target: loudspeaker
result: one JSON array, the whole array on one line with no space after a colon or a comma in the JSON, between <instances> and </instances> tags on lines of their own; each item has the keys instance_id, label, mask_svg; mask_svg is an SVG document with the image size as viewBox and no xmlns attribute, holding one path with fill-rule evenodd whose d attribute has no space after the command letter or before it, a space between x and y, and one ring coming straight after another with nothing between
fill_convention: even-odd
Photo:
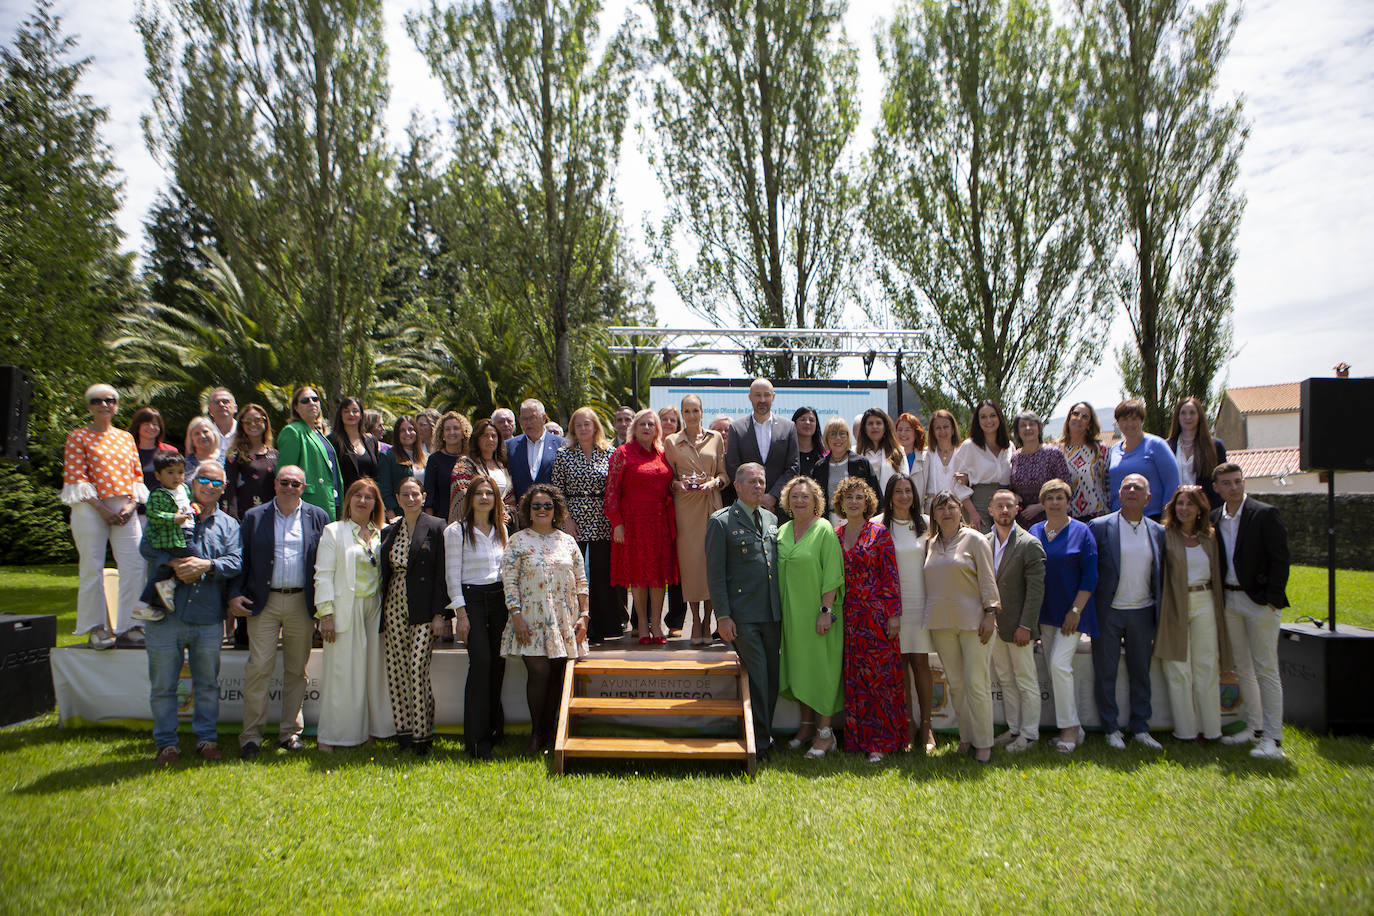
<instances>
[{"instance_id":1,"label":"loudspeaker","mask_svg":"<svg viewBox=\"0 0 1374 916\"><path fill-rule=\"evenodd\" d=\"M20 460L27 458L26 443L32 384L30 377L22 370L13 366L0 366L0 408L4 409L0 417L0 458Z\"/></svg>"},{"instance_id":2,"label":"loudspeaker","mask_svg":"<svg viewBox=\"0 0 1374 916\"><path fill-rule=\"evenodd\" d=\"M1301 437L1300 463L1303 470L1374 471L1374 426L1369 421L1374 408L1374 378L1308 378L1301 383Z\"/></svg>"},{"instance_id":3,"label":"loudspeaker","mask_svg":"<svg viewBox=\"0 0 1374 916\"><path fill-rule=\"evenodd\" d=\"M1284 695L1284 719L1317 733L1374 735L1374 630L1340 624L1336 633L1307 623L1282 624L1279 642L1279 666Z\"/></svg>"},{"instance_id":4,"label":"loudspeaker","mask_svg":"<svg viewBox=\"0 0 1374 916\"><path fill-rule=\"evenodd\" d=\"M56 615L18 616L0 614L0 727L36 717L53 708L55 700L49 653L56 644Z\"/></svg>"}]
</instances>

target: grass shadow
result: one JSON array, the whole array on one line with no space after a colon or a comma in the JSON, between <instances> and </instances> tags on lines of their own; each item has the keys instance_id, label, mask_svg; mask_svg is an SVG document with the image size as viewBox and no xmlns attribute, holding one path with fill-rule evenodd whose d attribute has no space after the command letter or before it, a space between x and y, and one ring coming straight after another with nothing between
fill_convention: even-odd
<instances>
[{"instance_id":1,"label":"grass shadow","mask_svg":"<svg viewBox=\"0 0 1374 916\"><path fill-rule=\"evenodd\" d=\"M1343 766L1368 768L1374 766L1374 737L1359 735L1336 736L1332 735L1312 735L1315 752L1331 763Z\"/></svg>"}]
</instances>

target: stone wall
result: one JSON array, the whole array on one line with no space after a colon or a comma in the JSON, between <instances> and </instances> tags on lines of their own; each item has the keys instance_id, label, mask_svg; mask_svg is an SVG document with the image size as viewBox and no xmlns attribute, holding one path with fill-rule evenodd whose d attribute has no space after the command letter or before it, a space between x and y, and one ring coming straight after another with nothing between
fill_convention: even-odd
<instances>
[{"instance_id":1,"label":"stone wall","mask_svg":"<svg viewBox=\"0 0 1374 916\"><path fill-rule=\"evenodd\" d=\"M1281 511L1288 534L1293 563L1325 567L1327 563L1327 499L1325 494L1301 493L1288 494L1266 493L1255 497L1276 506ZM1337 566L1344 569L1374 570L1374 494L1338 495L1335 499Z\"/></svg>"}]
</instances>

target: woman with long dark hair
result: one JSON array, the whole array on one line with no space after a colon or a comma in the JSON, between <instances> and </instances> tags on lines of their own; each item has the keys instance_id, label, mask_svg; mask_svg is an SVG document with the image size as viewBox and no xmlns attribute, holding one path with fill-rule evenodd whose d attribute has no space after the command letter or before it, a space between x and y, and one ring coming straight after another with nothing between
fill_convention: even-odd
<instances>
[{"instance_id":1,"label":"woman with long dark hair","mask_svg":"<svg viewBox=\"0 0 1374 916\"><path fill-rule=\"evenodd\" d=\"M810 476L813 469L825 454L826 448L822 439L819 418L815 408L804 406L796 409L791 418L797 433L799 452L799 475Z\"/></svg>"},{"instance_id":2,"label":"woman with long dark hair","mask_svg":"<svg viewBox=\"0 0 1374 916\"><path fill-rule=\"evenodd\" d=\"M908 474L892 476L884 492L883 511L878 521L888 530L893 542L900 586L902 613L899 640L904 667L911 673L915 688L914 697L908 692L907 707L910 712L919 712L909 743L928 754L934 751L936 744L932 726L933 676L928 654L935 649L925 625L925 598L924 575L925 541L929 521L923 514L915 480Z\"/></svg>"},{"instance_id":3,"label":"woman with long dark hair","mask_svg":"<svg viewBox=\"0 0 1374 916\"><path fill-rule=\"evenodd\" d=\"M273 499L275 495L274 479L278 453L274 447L271 424L266 408L253 402L242 408L236 418L237 432L225 460L226 490L226 512L240 522L248 510Z\"/></svg>"},{"instance_id":4,"label":"woman with long dark hair","mask_svg":"<svg viewBox=\"0 0 1374 916\"><path fill-rule=\"evenodd\" d=\"M1211 509L1219 508L1223 502L1213 487L1213 474L1216 466L1228 460L1224 443L1212 435L1202 400L1189 396L1179 403L1174 411L1167 443L1174 452L1178 464L1180 485L1196 484L1202 488Z\"/></svg>"},{"instance_id":5,"label":"woman with long dark hair","mask_svg":"<svg viewBox=\"0 0 1374 916\"><path fill-rule=\"evenodd\" d=\"M360 399L345 396L338 404L330 431L329 438L338 456L342 483L346 490L353 482L364 477L376 479L378 471L378 452L376 439L363 427L364 410Z\"/></svg>"},{"instance_id":6,"label":"woman with long dark hair","mask_svg":"<svg viewBox=\"0 0 1374 916\"><path fill-rule=\"evenodd\" d=\"M958 421L952 412L944 409L937 409L931 415L928 425L929 437L927 455L925 484L922 501L927 508L934 494L946 490L952 491L956 488L954 457L964 440Z\"/></svg>"},{"instance_id":7,"label":"woman with long dark hair","mask_svg":"<svg viewBox=\"0 0 1374 916\"><path fill-rule=\"evenodd\" d=\"M953 463L956 474L955 494L960 497L966 518L971 526L980 533L991 529L991 521L988 508L993 494L1000 488L1010 486L1011 437L1002 408L993 401L985 400L977 405L969 438L959 447Z\"/></svg>"},{"instance_id":8,"label":"woman with long dark hair","mask_svg":"<svg viewBox=\"0 0 1374 916\"><path fill-rule=\"evenodd\" d=\"M860 441L856 449L862 456L868 460L878 482L875 492L880 493L884 491L889 481L896 475L906 473L906 462L902 447L898 444L893 421L885 411L876 407L870 407L861 415L857 434Z\"/></svg>"},{"instance_id":9,"label":"woman with long dark hair","mask_svg":"<svg viewBox=\"0 0 1374 916\"><path fill-rule=\"evenodd\" d=\"M423 487L426 450L413 417L403 414L397 417L393 424L391 449L378 455L378 485L382 495L388 519L395 519L401 512L396 492L404 480L414 478Z\"/></svg>"},{"instance_id":10,"label":"woman with long dark hair","mask_svg":"<svg viewBox=\"0 0 1374 916\"><path fill-rule=\"evenodd\" d=\"M1110 501L1107 492L1107 448L1100 440L1100 426L1095 409L1088 402L1080 401L1072 405L1065 419L1060 441L1060 445L1071 475L1062 479L1072 487L1068 511L1070 516L1083 522L1107 513Z\"/></svg>"},{"instance_id":11,"label":"woman with long dark hair","mask_svg":"<svg viewBox=\"0 0 1374 916\"><path fill-rule=\"evenodd\" d=\"M164 441L165 428L160 412L154 407L144 407L135 411L128 427L135 440L139 463L142 470L144 484L150 491L157 486L157 480L153 465L153 460L158 452L178 451L174 446ZM144 506L141 502L138 508L139 514L143 514Z\"/></svg>"}]
</instances>

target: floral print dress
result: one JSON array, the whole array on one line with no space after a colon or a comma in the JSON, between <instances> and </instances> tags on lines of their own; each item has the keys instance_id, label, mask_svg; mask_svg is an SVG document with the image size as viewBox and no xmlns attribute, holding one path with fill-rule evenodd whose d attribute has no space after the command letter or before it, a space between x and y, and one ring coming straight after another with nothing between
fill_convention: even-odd
<instances>
[{"instance_id":1,"label":"floral print dress","mask_svg":"<svg viewBox=\"0 0 1374 916\"><path fill-rule=\"evenodd\" d=\"M903 668L899 640L887 637L885 627L889 617L901 614L901 598L894 543L886 527L866 520L854 546L843 550L845 580L843 598L844 651L843 655L844 711L844 738L846 750L868 753L890 753L899 751L907 744L907 708L903 680ZM847 524L836 531L843 548Z\"/></svg>"},{"instance_id":2,"label":"floral print dress","mask_svg":"<svg viewBox=\"0 0 1374 916\"><path fill-rule=\"evenodd\" d=\"M552 659L585 657L589 651L585 638L580 642L575 638L574 627L580 614L578 596L588 594L588 584L581 554L575 540L564 532L556 530L543 535L528 527L511 536L502 560L501 573L508 611L520 611L531 631L530 643L522 646L517 642L513 621L508 621L502 635L500 651L503 656L544 656Z\"/></svg>"}]
</instances>

